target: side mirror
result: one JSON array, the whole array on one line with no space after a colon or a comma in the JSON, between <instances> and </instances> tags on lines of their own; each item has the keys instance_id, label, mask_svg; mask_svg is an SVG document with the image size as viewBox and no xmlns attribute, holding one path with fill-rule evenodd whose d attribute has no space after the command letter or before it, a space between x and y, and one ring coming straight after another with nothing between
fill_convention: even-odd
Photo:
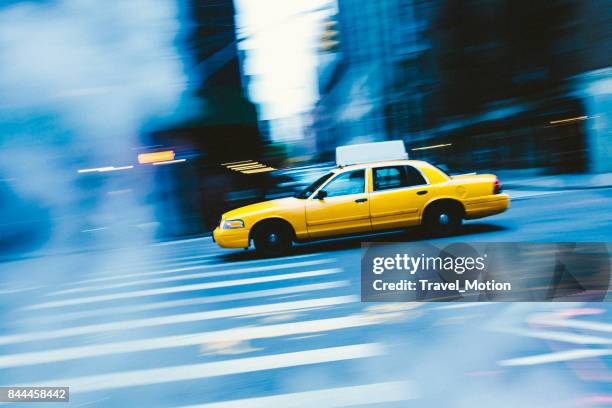
<instances>
[{"instance_id":1,"label":"side mirror","mask_svg":"<svg viewBox=\"0 0 612 408\"><path fill-rule=\"evenodd\" d=\"M319 190L316 196L317 199L322 200L326 197L327 197L327 192L324 190Z\"/></svg>"}]
</instances>

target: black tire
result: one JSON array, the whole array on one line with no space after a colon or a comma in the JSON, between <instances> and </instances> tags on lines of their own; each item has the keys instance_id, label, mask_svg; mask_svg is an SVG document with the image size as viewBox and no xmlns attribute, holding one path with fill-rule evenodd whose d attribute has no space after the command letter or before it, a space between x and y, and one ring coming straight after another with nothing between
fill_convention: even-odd
<instances>
[{"instance_id":1,"label":"black tire","mask_svg":"<svg viewBox=\"0 0 612 408\"><path fill-rule=\"evenodd\" d=\"M439 204L434 204L426 209L423 221L423 225L428 233L433 236L447 236L457 232L462 223L462 211L459 204L445 203L441 203Z\"/></svg>"},{"instance_id":2,"label":"black tire","mask_svg":"<svg viewBox=\"0 0 612 408\"><path fill-rule=\"evenodd\" d=\"M290 228L281 222L266 222L255 229L253 236L254 245L257 252L263 256L268 257L276 257L286 254L290 249L292 245L292 233Z\"/></svg>"}]
</instances>

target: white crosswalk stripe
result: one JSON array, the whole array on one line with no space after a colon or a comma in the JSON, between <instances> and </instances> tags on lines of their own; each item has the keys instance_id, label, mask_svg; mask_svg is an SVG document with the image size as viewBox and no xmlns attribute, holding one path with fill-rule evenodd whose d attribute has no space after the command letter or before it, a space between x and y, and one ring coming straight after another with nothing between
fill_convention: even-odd
<instances>
[{"instance_id":1,"label":"white crosswalk stripe","mask_svg":"<svg viewBox=\"0 0 612 408\"><path fill-rule=\"evenodd\" d=\"M53 339L86 334L101 333L117 330L131 330L131 329L166 325L232 317L278 312L291 310L313 308L344 304L358 301L357 297L350 295L345 296L290 302L267 304L237 308L224 309L201 312L180 314L133 320L123 320L115 322L72 327L56 330L51 330L4 336L0 336L0 345L48 339Z\"/></svg>"},{"instance_id":2,"label":"white crosswalk stripe","mask_svg":"<svg viewBox=\"0 0 612 408\"><path fill-rule=\"evenodd\" d=\"M374 357L384 353L384 347L380 344L372 343L354 345L263 356L228 360L217 362L128 371L97 375L69 378L60 378L37 385L40 386L51 386L59 384L70 384L70 392L75 394L85 392L114 389L208 378L226 375L246 373L258 371L308 365L361 358Z\"/></svg>"},{"instance_id":3,"label":"white crosswalk stripe","mask_svg":"<svg viewBox=\"0 0 612 408\"><path fill-rule=\"evenodd\" d=\"M232 268L214 272L207 272L192 274L184 274L169 277L144 279L136 281L127 282L103 285L99 285L89 286L53 292L49 295L61 295L91 291L115 289L124 287L163 283L178 281L217 277L277 270L282 269L305 267L319 265L327 263L333 263L335 260L314 260L309 261L286 264L233 269ZM192 269L200 269L196 267Z\"/></svg>"},{"instance_id":4,"label":"white crosswalk stripe","mask_svg":"<svg viewBox=\"0 0 612 408\"><path fill-rule=\"evenodd\" d=\"M612 338L607 338L596 336L573 333L569 332L545 330L509 329L504 331L505 332L522 336L542 339L559 341L567 343L580 344L599 344L603 345L608 344L612 344Z\"/></svg>"},{"instance_id":5,"label":"white crosswalk stripe","mask_svg":"<svg viewBox=\"0 0 612 408\"><path fill-rule=\"evenodd\" d=\"M612 350L608 349L575 349L564 351L516 358L503 360L498 363L503 366L520 366L569 361L584 358L602 356L612 355Z\"/></svg>"},{"instance_id":6,"label":"white crosswalk stripe","mask_svg":"<svg viewBox=\"0 0 612 408\"><path fill-rule=\"evenodd\" d=\"M301 392L264 397L237 400L214 403L185 406L180 408L256 408L285 407L300 408L323 407L333 408L406 401L417 398L418 394L413 384L405 381L378 383Z\"/></svg>"},{"instance_id":7,"label":"white crosswalk stripe","mask_svg":"<svg viewBox=\"0 0 612 408\"><path fill-rule=\"evenodd\" d=\"M147 276L151 276L171 274L200 269L220 268L223 264L216 263L214 264L200 265L196 266L166 269L154 271L119 274L115 272L114 275L88 279L73 282L73 285L77 285L101 282L137 278ZM245 261L231 264L234 267L248 265L258 263L262 263L263 260L253 260L249 261ZM306 254L293 257L293 259L309 257L314 256L311 254ZM291 264L287 264L287 260L284 260L283 265L291 267ZM332 262L336 260L333 258L328 261Z\"/></svg>"},{"instance_id":8,"label":"white crosswalk stripe","mask_svg":"<svg viewBox=\"0 0 612 408\"><path fill-rule=\"evenodd\" d=\"M113 294L92 296L55 301L45 302L29 306L24 309L28 310L33 310L85 304L141 297L169 294L174 293L205 290L209 289L253 284L296 279L328 275L338 273L342 270L338 268L330 268L325 269L303 272L252 278L238 279L177 286L128 292L121 292Z\"/></svg>"},{"instance_id":9,"label":"white crosswalk stripe","mask_svg":"<svg viewBox=\"0 0 612 408\"><path fill-rule=\"evenodd\" d=\"M154 302L141 303L134 305L127 305L116 307L97 308L83 311L65 312L51 316L40 316L36 315L28 320L35 322L38 321L51 322L58 322L95 317L113 315L122 315L133 313L164 309L234 301L296 294L314 291L321 291L349 286L349 281L343 280L338 280L329 282L292 286L263 290L248 291L244 292L185 299Z\"/></svg>"},{"instance_id":10,"label":"white crosswalk stripe","mask_svg":"<svg viewBox=\"0 0 612 408\"><path fill-rule=\"evenodd\" d=\"M150 246L154 247L175 246L183 245L191 243L197 243L213 247L213 243L211 237L199 237L197 238L193 238L177 240L162 242L150 244Z\"/></svg>"},{"instance_id":11,"label":"white crosswalk stripe","mask_svg":"<svg viewBox=\"0 0 612 408\"><path fill-rule=\"evenodd\" d=\"M534 318L533 317L532 322L548 326L552 326L569 328L589 330L603 332L612 332L612 324L600 322L578 320L572 319L546 318L540 317L542 316L538 316Z\"/></svg>"}]
</instances>

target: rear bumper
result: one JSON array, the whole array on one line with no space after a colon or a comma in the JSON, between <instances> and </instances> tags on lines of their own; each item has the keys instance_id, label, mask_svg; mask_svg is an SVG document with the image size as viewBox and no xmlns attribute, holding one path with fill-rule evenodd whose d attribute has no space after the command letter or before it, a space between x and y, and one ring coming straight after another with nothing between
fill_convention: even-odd
<instances>
[{"instance_id":1,"label":"rear bumper","mask_svg":"<svg viewBox=\"0 0 612 408\"><path fill-rule=\"evenodd\" d=\"M510 199L508 194L497 194L488 196L480 197L464 201L465 209L465 219L475 219L484 217L504 212L510 207Z\"/></svg>"},{"instance_id":2,"label":"rear bumper","mask_svg":"<svg viewBox=\"0 0 612 408\"><path fill-rule=\"evenodd\" d=\"M227 229L223 230L218 227L213 231L213 239L220 247L227 248L249 248L249 230L244 228L236 229Z\"/></svg>"}]
</instances>

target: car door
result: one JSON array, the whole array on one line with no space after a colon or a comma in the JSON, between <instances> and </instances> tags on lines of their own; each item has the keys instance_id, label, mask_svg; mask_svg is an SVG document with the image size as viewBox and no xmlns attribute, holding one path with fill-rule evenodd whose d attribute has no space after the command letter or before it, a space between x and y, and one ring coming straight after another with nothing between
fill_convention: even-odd
<instances>
[{"instance_id":1,"label":"car door","mask_svg":"<svg viewBox=\"0 0 612 408\"><path fill-rule=\"evenodd\" d=\"M425 177L415 167L408 165L395 165L391 166L377 167L372 168L372 191L370 195L370 207L372 230L379 230L408 227L419 224L421 212L430 195Z\"/></svg>"},{"instance_id":2,"label":"car door","mask_svg":"<svg viewBox=\"0 0 612 408\"><path fill-rule=\"evenodd\" d=\"M306 219L309 236L312 238L355 233L371 231L368 196L365 187L365 169L359 169L345 172L337 175L329 181L316 193L307 200L306 207Z\"/></svg>"}]
</instances>

